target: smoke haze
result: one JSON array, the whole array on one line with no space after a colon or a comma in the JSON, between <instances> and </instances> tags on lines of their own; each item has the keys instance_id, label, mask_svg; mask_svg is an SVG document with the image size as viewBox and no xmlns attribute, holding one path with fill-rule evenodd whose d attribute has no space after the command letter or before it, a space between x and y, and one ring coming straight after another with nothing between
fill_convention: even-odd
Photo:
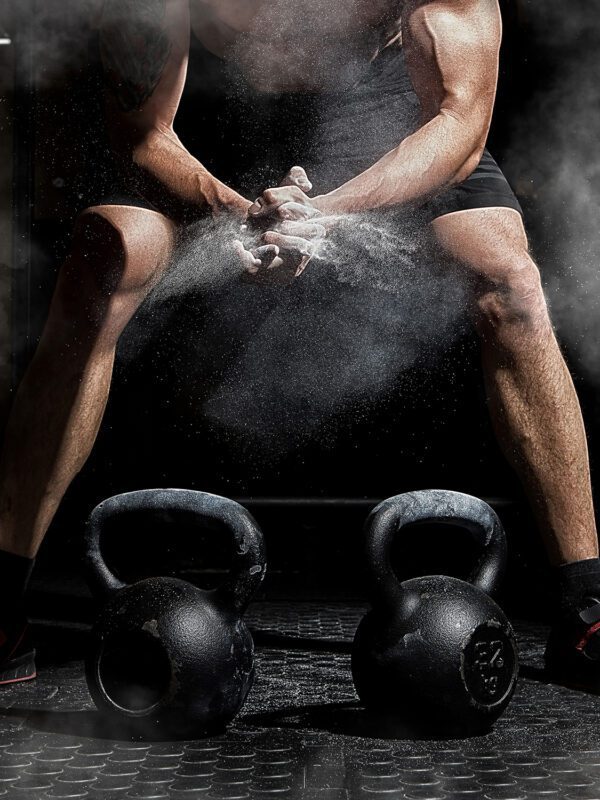
<instances>
[{"instance_id":1,"label":"smoke haze","mask_svg":"<svg viewBox=\"0 0 600 800\"><path fill-rule=\"evenodd\" d=\"M554 320L563 340L577 357L579 366L596 385L600 380L600 153L598 145L600 134L600 2L566 4L553 0L542 3L529 2L525 7L529 36L538 42L528 42L527 47L541 49L547 63L547 81L537 92L520 118L514 119L510 146L504 164L509 175L522 176L518 188L524 190L530 215L534 241L546 257L540 265Z\"/></svg>"},{"instance_id":2,"label":"smoke haze","mask_svg":"<svg viewBox=\"0 0 600 800\"><path fill-rule=\"evenodd\" d=\"M440 266L430 252L426 234L412 219L387 214L356 216L338 219L330 238L324 242L320 254L310 262L304 275L289 286L257 286L240 280L240 266L233 256L230 244L237 232L225 224L200 223L188 232L171 269L145 305L140 325L143 332L145 319L159 320L173 298L210 296L209 320L204 319L201 302L190 338L197 341L196 356L186 358L186 381L202 383L212 371L212 362L220 362L219 378L201 411L216 424L283 446L314 432L329 418L359 402L383 396L400 374L420 361L435 363L436 356L465 330L466 285L448 265ZM129 357L136 358L135 335L130 340Z\"/></svg>"},{"instance_id":3,"label":"smoke haze","mask_svg":"<svg viewBox=\"0 0 600 800\"><path fill-rule=\"evenodd\" d=\"M315 416L343 407L348 398L384 389L397 373L449 342L464 330L466 287L434 260L414 228L396 219L342 219L337 232L310 266L307 275L291 290L271 290L272 308L261 316L259 329L224 378L222 388L207 400L204 411L217 419L260 430L271 418L272 409L251 403L253 390L278 399L279 409L309 409ZM552 67L547 85L541 87L521 117L512 124L509 150L501 164L511 176L532 176L534 192L529 205L535 235L553 255L552 264L541 265L555 320L565 341L577 352L582 366L593 380L600 381L600 292L598 263L600 250L600 157L597 150L600 127L600 69L597 56L600 39L600 8L597 2L571 4L568 8L557 0L525 4L530 32L548 54ZM38 88L52 83L61 70L84 58L88 41L77 34L83 19L96 15L99 3L65 0L60 5L37 3L35 16L27 4L13 3L15 21L32 35ZM226 246L234 232L227 228L191 231L172 270L150 300L147 311L157 318L165 298L209 290L231 315L231 305L223 300L223 294L239 283ZM267 8L273 35L284 35L273 27L275 11L292 0L278 0ZM250 308L237 311L241 329L249 323ZM264 290L249 286L241 290L247 299ZM321 296L316 288L317 280L325 280ZM90 11L82 16L82 4Z\"/></svg>"}]
</instances>

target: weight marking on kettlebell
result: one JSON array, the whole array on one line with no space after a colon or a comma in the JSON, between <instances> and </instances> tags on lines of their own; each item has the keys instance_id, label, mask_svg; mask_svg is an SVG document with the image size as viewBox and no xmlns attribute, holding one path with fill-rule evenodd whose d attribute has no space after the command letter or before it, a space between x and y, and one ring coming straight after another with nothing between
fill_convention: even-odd
<instances>
[{"instance_id":1,"label":"weight marking on kettlebell","mask_svg":"<svg viewBox=\"0 0 600 800\"><path fill-rule=\"evenodd\" d=\"M465 687L473 699L478 703L485 705L493 705L502 700L510 688L515 664L514 649L510 640L507 636L503 636L497 626L486 625L480 627L474 631L463 651L463 676Z\"/></svg>"}]
</instances>

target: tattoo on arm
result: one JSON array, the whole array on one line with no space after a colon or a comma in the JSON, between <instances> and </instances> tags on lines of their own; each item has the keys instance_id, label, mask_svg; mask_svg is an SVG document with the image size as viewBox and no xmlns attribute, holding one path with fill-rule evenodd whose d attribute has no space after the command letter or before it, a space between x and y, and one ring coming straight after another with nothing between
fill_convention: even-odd
<instances>
[{"instance_id":1,"label":"tattoo on arm","mask_svg":"<svg viewBox=\"0 0 600 800\"><path fill-rule=\"evenodd\" d=\"M105 0L104 21L100 33L100 50L108 85L123 110L127 112L140 110L157 87L171 51L171 44L165 30L165 10L166 0Z\"/></svg>"}]
</instances>

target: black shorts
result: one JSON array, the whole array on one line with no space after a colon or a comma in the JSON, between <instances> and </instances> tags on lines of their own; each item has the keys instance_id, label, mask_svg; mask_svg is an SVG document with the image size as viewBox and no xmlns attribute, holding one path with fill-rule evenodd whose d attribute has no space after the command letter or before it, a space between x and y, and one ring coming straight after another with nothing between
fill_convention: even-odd
<instances>
[{"instance_id":1,"label":"black shorts","mask_svg":"<svg viewBox=\"0 0 600 800\"><path fill-rule=\"evenodd\" d=\"M419 102L407 72L401 47L389 46L344 90L319 94L298 93L273 96L257 92L232 67L205 50L193 36L188 77L175 126L178 134L190 152L221 180L252 201L266 187L277 185L289 168L298 164L306 168L316 194L330 191L366 169L395 147L419 126ZM425 221L457 211L490 207L507 207L522 213L520 205L508 182L490 153L486 150L477 168L464 182L439 194L420 207ZM154 205L117 181L103 195L90 198L88 204L122 204L157 210Z\"/></svg>"}]
</instances>

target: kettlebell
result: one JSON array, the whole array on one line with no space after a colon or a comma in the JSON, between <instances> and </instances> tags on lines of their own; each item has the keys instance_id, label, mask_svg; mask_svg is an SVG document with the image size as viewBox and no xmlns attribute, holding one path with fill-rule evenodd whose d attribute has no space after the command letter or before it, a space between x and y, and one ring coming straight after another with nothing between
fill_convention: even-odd
<instances>
[{"instance_id":1,"label":"kettlebell","mask_svg":"<svg viewBox=\"0 0 600 800\"><path fill-rule=\"evenodd\" d=\"M355 686L361 701L368 708L389 713L419 727L471 732L488 729L507 706L515 688L518 671L517 649L513 630L506 616L491 596L499 589L506 562L506 538L500 520L488 504L477 498L453 491L429 490L401 494L385 500L372 511L365 525L367 568L369 573L371 608L358 627L353 644L352 669ZM400 582L392 569L391 550L393 539L407 524L429 522L442 523L467 529L479 546L478 561L468 581L442 575L418 577Z\"/></svg>"},{"instance_id":2,"label":"kettlebell","mask_svg":"<svg viewBox=\"0 0 600 800\"><path fill-rule=\"evenodd\" d=\"M85 553L88 577L93 593L105 602L94 625L85 666L89 691L98 709L145 736L157 730L172 735L201 734L223 729L241 709L254 678L254 644L241 616L264 576L266 570L263 536L249 512L233 500L203 492L179 489L155 489L116 495L100 503L93 511L86 526ZM126 585L111 572L102 555L103 536L119 514L129 523L139 513L156 515L165 525L165 537L178 520L233 536L234 554L229 576L216 590L202 590L183 580L169 577L151 577Z\"/></svg>"}]
</instances>

